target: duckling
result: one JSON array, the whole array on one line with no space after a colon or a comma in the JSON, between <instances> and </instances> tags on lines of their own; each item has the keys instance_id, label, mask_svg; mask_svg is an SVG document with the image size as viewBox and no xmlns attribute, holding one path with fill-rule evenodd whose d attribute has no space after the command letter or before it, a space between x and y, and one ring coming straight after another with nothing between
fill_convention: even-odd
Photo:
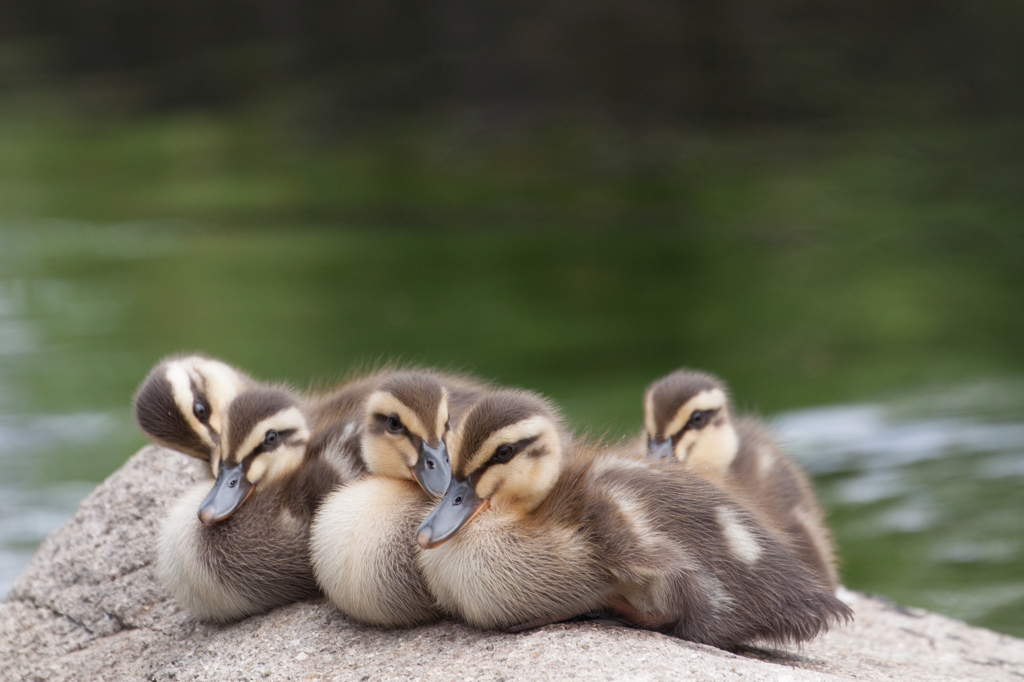
<instances>
[{"instance_id":1,"label":"duckling","mask_svg":"<svg viewBox=\"0 0 1024 682\"><path fill-rule=\"evenodd\" d=\"M324 501L312 526L310 546L314 573L326 596L344 613L362 623L384 627L407 626L439 619L441 614L416 565L416 528L449 486L450 466L445 439L453 423L484 387L464 378L422 372L398 374L385 379L367 399L364 412L360 454L370 475L333 492Z\"/></svg>"},{"instance_id":2,"label":"duckling","mask_svg":"<svg viewBox=\"0 0 1024 682\"><path fill-rule=\"evenodd\" d=\"M299 396L281 388L261 387L242 392L230 404L223 424L222 447L215 450L211 468L218 474L211 490L209 481L201 482L182 495L165 520L157 543L158 571L169 591L201 619L225 622L260 613L280 605L317 596L319 591L310 566L308 547L309 523L323 495L344 481L345 469L332 461L329 449L315 444Z\"/></svg>"},{"instance_id":3,"label":"duckling","mask_svg":"<svg viewBox=\"0 0 1024 682\"><path fill-rule=\"evenodd\" d=\"M488 394L467 411L449 441L453 477L445 496L418 529L419 567L440 605L476 627L519 630L595 612L605 612L627 623L724 648L760 641L780 643L810 639L851 613L746 510L726 492L677 466L642 460L611 448L569 436L552 404L535 394L505 389Z\"/></svg>"},{"instance_id":4,"label":"duckling","mask_svg":"<svg viewBox=\"0 0 1024 682\"><path fill-rule=\"evenodd\" d=\"M135 396L135 414L142 429L152 440L209 463L210 478L194 486L179 498L163 524L157 550L160 573L169 591L203 620L230 621L319 593L308 560L308 521L321 497L339 483L356 479L366 471L358 457L357 404L374 381L370 377L354 380L325 395L303 394L257 382L238 369L200 354L167 357L153 369ZM256 437L281 438L281 442L249 443Z\"/></svg>"},{"instance_id":5,"label":"duckling","mask_svg":"<svg viewBox=\"0 0 1024 682\"><path fill-rule=\"evenodd\" d=\"M713 375L682 368L651 384L645 395L645 434L649 456L656 459L675 459L687 469L712 481L722 483L749 502L750 507L760 512L768 525L780 533L797 557L834 591L838 583L833 542L809 478L775 443L764 426L755 419L746 416L735 421L726 384Z\"/></svg>"},{"instance_id":6,"label":"duckling","mask_svg":"<svg viewBox=\"0 0 1024 682\"><path fill-rule=\"evenodd\" d=\"M219 446L228 405L240 392L257 386L256 382L243 372L221 361L199 354L181 354L167 357L156 365L141 385L134 398L135 416L141 428L151 439L159 444L209 462Z\"/></svg>"}]
</instances>

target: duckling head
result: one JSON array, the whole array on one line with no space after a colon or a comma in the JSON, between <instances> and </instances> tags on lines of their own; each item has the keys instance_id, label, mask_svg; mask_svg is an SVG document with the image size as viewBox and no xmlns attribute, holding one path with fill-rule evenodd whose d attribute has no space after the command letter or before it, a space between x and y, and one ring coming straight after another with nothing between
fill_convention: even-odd
<instances>
[{"instance_id":1,"label":"duckling head","mask_svg":"<svg viewBox=\"0 0 1024 682\"><path fill-rule=\"evenodd\" d=\"M435 548L452 537L463 527L489 508L525 515L533 511L549 496L562 470L564 426L553 406L538 395L524 391L504 390L490 393L470 408L451 437L452 477L444 498L423 522L418 530L417 541L423 549Z\"/></svg>"},{"instance_id":2,"label":"duckling head","mask_svg":"<svg viewBox=\"0 0 1024 682\"><path fill-rule=\"evenodd\" d=\"M738 438L731 418L728 392L724 383L713 375L681 368L648 386L644 399L646 436L649 456L655 459L665 459L674 457L695 472L725 473L738 452Z\"/></svg>"},{"instance_id":3,"label":"duckling head","mask_svg":"<svg viewBox=\"0 0 1024 682\"><path fill-rule=\"evenodd\" d=\"M243 504L258 486L265 485L291 474L302 464L310 434L307 421L295 397L287 391L275 388L257 388L239 394L228 407L222 448L215 450L211 465L216 480L210 492L200 505L198 517L206 525L212 525L229 517Z\"/></svg>"},{"instance_id":4,"label":"duckling head","mask_svg":"<svg viewBox=\"0 0 1024 682\"><path fill-rule=\"evenodd\" d=\"M209 462L220 446L228 405L242 391L254 385L254 381L238 370L220 361L196 354L172 356L161 361L150 373L137 391L134 400L136 420L144 432L155 442Z\"/></svg>"},{"instance_id":5,"label":"duckling head","mask_svg":"<svg viewBox=\"0 0 1024 682\"><path fill-rule=\"evenodd\" d=\"M451 469L446 440L450 428L448 392L434 376L422 373L404 373L388 378L367 398L361 447L362 457L369 471L374 474L418 481L424 490L433 497L441 497L448 487Z\"/></svg>"}]
</instances>

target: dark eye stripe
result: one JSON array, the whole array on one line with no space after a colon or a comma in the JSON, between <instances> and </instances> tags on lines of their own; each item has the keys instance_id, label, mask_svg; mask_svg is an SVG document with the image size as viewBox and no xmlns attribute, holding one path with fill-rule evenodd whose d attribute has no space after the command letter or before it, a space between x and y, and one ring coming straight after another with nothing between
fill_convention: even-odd
<instances>
[{"instance_id":1,"label":"dark eye stripe","mask_svg":"<svg viewBox=\"0 0 1024 682\"><path fill-rule=\"evenodd\" d=\"M478 477L483 475L492 465L503 464L507 463L513 459L521 452L539 439L539 436L528 437L512 443L506 443L499 446L491 457L475 471L473 475ZM512 455L506 460L501 460L497 459L497 452L507 446L512 447Z\"/></svg>"},{"instance_id":2,"label":"dark eye stripe","mask_svg":"<svg viewBox=\"0 0 1024 682\"><path fill-rule=\"evenodd\" d=\"M703 414L703 423L698 427L694 427L694 425L689 419L681 429L671 436L671 438L674 446L678 439L689 429L700 430L707 426L719 412L721 408L714 408L716 409L700 410Z\"/></svg>"}]
</instances>

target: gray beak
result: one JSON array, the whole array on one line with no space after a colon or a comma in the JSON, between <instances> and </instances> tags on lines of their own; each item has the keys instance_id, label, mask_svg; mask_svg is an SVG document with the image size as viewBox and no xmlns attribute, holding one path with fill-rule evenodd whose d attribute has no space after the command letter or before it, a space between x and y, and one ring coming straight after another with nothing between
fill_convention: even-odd
<instances>
[{"instance_id":1,"label":"gray beak","mask_svg":"<svg viewBox=\"0 0 1024 682\"><path fill-rule=\"evenodd\" d=\"M443 496L448 488L451 477L450 461L445 443L442 439L437 447L432 449L424 440L420 446L417 462L413 468L413 472L417 480L430 497L439 498Z\"/></svg>"},{"instance_id":2,"label":"gray beak","mask_svg":"<svg viewBox=\"0 0 1024 682\"><path fill-rule=\"evenodd\" d=\"M417 541L421 548L426 549L437 547L452 537L480 512L489 507L489 501L479 497L473 487L471 476L463 481L452 480L444 497L422 523L417 534Z\"/></svg>"},{"instance_id":3,"label":"gray beak","mask_svg":"<svg viewBox=\"0 0 1024 682\"><path fill-rule=\"evenodd\" d=\"M222 466L213 487L201 504L198 513L200 521L205 525L212 525L227 518L239 508L253 490L253 484L249 482L241 464L229 469Z\"/></svg>"},{"instance_id":4,"label":"gray beak","mask_svg":"<svg viewBox=\"0 0 1024 682\"><path fill-rule=\"evenodd\" d=\"M648 458L655 460L672 459L674 456L674 452L671 438L668 438L661 442L652 441L649 447L648 454Z\"/></svg>"}]
</instances>

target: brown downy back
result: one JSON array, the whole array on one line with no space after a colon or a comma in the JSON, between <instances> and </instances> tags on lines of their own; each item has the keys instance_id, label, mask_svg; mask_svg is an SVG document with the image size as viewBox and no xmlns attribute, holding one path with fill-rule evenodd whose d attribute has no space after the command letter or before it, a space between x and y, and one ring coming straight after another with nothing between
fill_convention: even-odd
<instances>
[{"instance_id":1,"label":"brown downy back","mask_svg":"<svg viewBox=\"0 0 1024 682\"><path fill-rule=\"evenodd\" d=\"M605 549L622 580L622 597L646 593L649 616L661 631L724 648L759 642L781 643L806 641L827 630L832 624L852 618L851 610L834 596L813 571L797 560L778 537L760 523L759 518L722 490L666 461L643 468L610 468L595 480L597 516L602 519L603 534L609 538Z\"/></svg>"},{"instance_id":2,"label":"brown downy back","mask_svg":"<svg viewBox=\"0 0 1024 682\"><path fill-rule=\"evenodd\" d=\"M736 428L739 435L740 449L730 471L734 484L742 491L756 491L755 495L746 495L746 501L753 511L761 513L767 524L779 531L783 539L802 563L812 569L828 588L834 591L838 584L834 543L812 483L807 474L780 449L763 424L754 417L742 417L737 420Z\"/></svg>"}]
</instances>

